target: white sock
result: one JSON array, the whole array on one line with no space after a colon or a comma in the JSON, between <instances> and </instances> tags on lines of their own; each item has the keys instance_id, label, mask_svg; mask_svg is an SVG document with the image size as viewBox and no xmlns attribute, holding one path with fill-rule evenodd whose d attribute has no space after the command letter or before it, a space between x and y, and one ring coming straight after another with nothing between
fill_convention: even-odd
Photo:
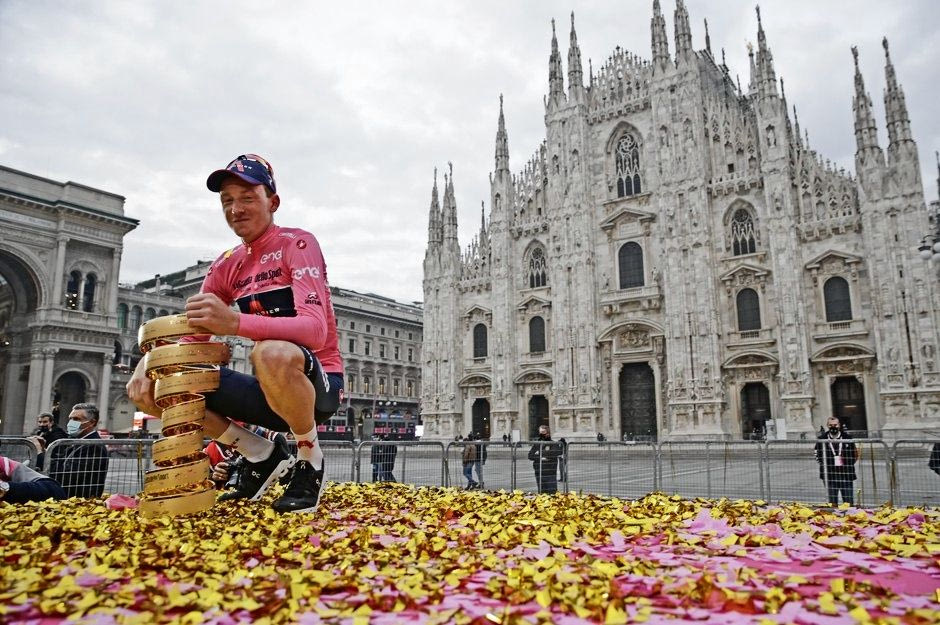
<instances>
[{"instance_id":1,"label":"white sock","mask_svg":"<svg viewBox=\"0 0 940 625\"><path fill-rule=\"evenodd\" d=\"M218 437L217 441L233 448L240 453L250 462L256 463L268 459L274 447L274 443L266 438L256 434L232 422L222 435Z\"/></svg>"},{"instance_id":2,"label":"white sock","mask_svg":"<svg viewBox=\"0 0 940 625\"><path fill-rule=\"evenodd\" d=\"M311 463L315 470L320 470L322 467L323 455L322 450L319 444L316 425L309 431L304 434L293 433L297 443L297 456L298 460L304 460Z\"/></svg>"}]
</instances>

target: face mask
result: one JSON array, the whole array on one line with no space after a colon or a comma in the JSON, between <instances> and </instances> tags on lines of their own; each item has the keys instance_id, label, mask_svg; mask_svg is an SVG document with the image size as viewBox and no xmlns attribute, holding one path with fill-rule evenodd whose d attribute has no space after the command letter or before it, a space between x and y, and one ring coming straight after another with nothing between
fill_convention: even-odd
<instances>
[{"instance_id":1,"label":"face mask","mask_svg":"<svg viewBox=\"0 0 940 625\"><path fill-rule=\"evenodd\" d=\"M839 432L839 427L835 426L836 427L830 426L829 428L829 432L833 434Z\"/></svg>"},{"instance_id":2,"label":"face mask","mask_svg":"<svg viewBox=\"0 0 940 625\"><path fill-rule=\"evenodd\" d=\"M43 433L47 433L50 431L50 427L48 426L40 426L39 431Z\"/></svg>"},{"instance_id":3,"label":"face mask","mask_svg":"<svg viewBox=\"0 0 940 625\"><path fill-rule=\"evenodd\" d=\"M67 432L70 437L75 437L79 433L82 428L83 424L81 422L73 420L69 420L67 426Z\"/></svg>"}]
</instances>

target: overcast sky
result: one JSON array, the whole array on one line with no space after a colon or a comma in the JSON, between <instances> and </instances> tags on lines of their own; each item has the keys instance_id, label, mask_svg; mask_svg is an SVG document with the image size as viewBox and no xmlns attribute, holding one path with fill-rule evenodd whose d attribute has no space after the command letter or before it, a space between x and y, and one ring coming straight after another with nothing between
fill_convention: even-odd
<instances>
[{"instance_id":1,"label":"overcast sky","mask_svg":"<svg viewBox=\"0 0 940 625\"><path fill-rule=\"evenodd\" d=\"M422 299L422 269L433 168L453 161L461 244L466 245L479 226L481 200L488 199L500 92L504 94L512 171L519 170L544 137L542 94L546 93L552 17L557 18L563 59L566 66L570 11L574 11L584 65L592 57L596 70L618 45L649 59L651 0L585 1L347 2L197 2L0 0L0 164L61 181L70 180L126 196L125 213L141 222L125 239L121 281L131 283L214 257L237 241L224 223L216 197L205 189L205 176L240 153L258 152L273 163L282 200L277 223L310 229L321 242L333 285L410 301ZM778 72L815 150L851 169L855 150L851 108L853 69L850 45L858 45L866 85L874 101L883 147L886 143L883 111L884 59L880 38L887 35L918 143L928 201L937 197L935 149L940 148L940 118L935 114L940 88L940 7L935 0L762 0L762 19ZM725 47L730 70L748 84L746 41L757 41L754 2L687 0L696 50L704 47L703 19L707 17L714 53ZM673 0L663 0L671 51Z\"/></svg>"}]
</instances>

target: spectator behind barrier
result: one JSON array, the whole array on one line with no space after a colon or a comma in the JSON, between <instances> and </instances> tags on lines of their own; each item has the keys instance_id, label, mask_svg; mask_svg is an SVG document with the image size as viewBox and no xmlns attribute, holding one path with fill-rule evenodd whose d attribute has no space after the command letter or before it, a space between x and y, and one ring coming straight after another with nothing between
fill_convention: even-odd
<instances>
[{"instance_id":1,"label":"spectator behind barrier","mask_svg":"<svg viewBox=\"0 0 940 625\"><path fill-rule=\"evenodd\" d=\"M97 406L89 403L81 403L74 406L69 416L67 427L69 438L77 442L62 443L54 450L50 462L49 476L60 484L69 497L99 497L103 492L109 463L107 446L92 444L82 444L76 441L89 441L102 439L96 430L99 418Z\"/></svg>"},{"instance_id":2,"label":"spectator behind barrier","mask_svg":"<svg viewBox=\"0 0 940 625\"><path fill-rule=\"evenodd\" d=\"M38 455L36 464L37 468L42 469L44 465L45 450L55 441L61 439L68 438L68 434L55 422L52 412L41 412L37 418L37 428L34 434L28 438L37 448L40 452Z\"/></svg>"}]
</instances>

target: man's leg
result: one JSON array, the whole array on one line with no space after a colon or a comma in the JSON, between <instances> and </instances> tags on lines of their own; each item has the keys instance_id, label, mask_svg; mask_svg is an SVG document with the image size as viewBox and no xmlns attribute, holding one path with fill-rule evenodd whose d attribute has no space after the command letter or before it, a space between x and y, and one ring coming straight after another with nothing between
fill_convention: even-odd
<instances>
[{"instance_id":1,"label":"man's leg","mask_svg":"<svg viewBox=\"0 0 940 625\"><path fill-rule=\"evenodd\" d=\"M850 505L854 505L853 484L850 480L846 480L839 483L842 496L842 501Z\"/></svg>"},{"instance_id":2,"label":"man's leg","mask_svg":"<svg viewBox=\"0 0 940 625\"><path fill-rule=\"evenodd\" d=\"M475 461L474 466L476 473L478 483L482 489L483 484L482 467L482 461Z\"/></svg>"},{"instance_id":3,"label":"man's leg","mask_svg":"<svg viewBox=\"0 0 940 625\"><path fill-rule=\"evenodd\" d=\"M833 505L833 506L837 506L839 502L838 500L839 496L839 483L831 478L827 481L828 497L829 503Z\"/></svg>"},{"instance_id":4,"label":"man's leg","mask_svg":"<svg viewBox=\"0 0 940 625\"><path fill-rule=\"evenodd\" d=\"M317 392L309 375L325 377L312 353L292 343L274 340L257 342L250 357L257 378L268 404L288 425L297 442L297 460L291 480L283 496L272 505L277 512L310 512L316 509L325 479L323 454L318 441L315 417Z\"/></svg>"}]
</instances>

